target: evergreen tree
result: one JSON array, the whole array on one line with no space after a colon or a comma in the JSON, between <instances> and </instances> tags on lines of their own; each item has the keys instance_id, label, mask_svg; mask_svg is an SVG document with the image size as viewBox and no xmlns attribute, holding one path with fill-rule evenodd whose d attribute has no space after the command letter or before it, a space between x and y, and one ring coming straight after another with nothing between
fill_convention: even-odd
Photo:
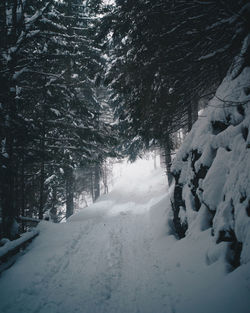
<instances>
[{"instance_id":1,"label":"evergreen tree","mask_svg":"<svg viewBox=\"0 0 250 313\"><path fill-rule=\"evenodd\" d=\"M3 236L11 237L11 228L15 217L21 214L43 218L47 209L57 221L58 209L66 203L66 218L74 212L75 185L75 169L81 167L94 168L96 163L100 169L104 158L113 153L113 137L111 128L100 118L103 109L97 99L96 77L102 70L103 63L98 45L94 42L94 33L95 21L92 17L94 11L88 1L88 7L81 1L13 1L4 1L1 19L1 27L5 32L5 36L1 40L1 75L0 79L6 88L1 90L1 144L1 204L4 229ZM102 179L98 173L97 179Z\"/></svg>"},{"instance_id":2,"label":"evergreen tree","mask_svg":"<svg viewBox=\"0 0 250 313\"><path fill-rule=\"evenodd\" d=\"M211 1L207 2L187 1L136 1L129 0L121 1L117 0L115 5L103 19L107 39L105 45L108 49L110 60L107 70L106 83L111 89L113 93L111 97L115 108L121 132L128 134L130 150L134 157L139 151L133 148L135 142L135 147L150 147L150 145L158 143L166 151L166 156L170 155L171 135L181 128L186 128L190 129L198 114L197 104L201 95L213 92L219 84L246 34L249 27L249 5L243 1ZM169 156L167 162L171 162Z\"/></svg>"},{"instance_id":3,"label":"evergreen tree","mask_svg":"<svg viewBox=\"0 0 250 313\"><path fill-rule=\"evenodd\" d=\"M1 39L0 52L1 77L0 80L2 88L0 97L1 109L1 159L2 163L1 168L1 202L3 222L3 233L9 237L13 236L11 231L14 218L17 214L17 194L15 190L18 186L18 173L23 166L24 158L24 146L29 140L26 136L32 126L19 112L23 110L24 104L22 101L22 91L24 82L21 77L23 73L27 71L27 52L26 48L29 43L33 41L38 32L37 23L46 11L49 5L49 1L37 1L35 6L32 5L34 1L21 1L14 0L10 1L2 1L1 6L0 26L2 31Z\"/></svg>"}]
</instances>

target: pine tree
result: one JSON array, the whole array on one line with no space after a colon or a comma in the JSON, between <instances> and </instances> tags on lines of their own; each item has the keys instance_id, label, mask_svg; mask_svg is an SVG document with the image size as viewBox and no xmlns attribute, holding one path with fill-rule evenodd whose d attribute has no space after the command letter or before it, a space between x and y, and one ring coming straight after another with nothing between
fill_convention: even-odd
<instances>
[{"instance_id":1,"label":"pine tree","mask_svg":"<svg viewBox=\"0 0 250 313\"><path fill-rule=\"evenodd\" d=\"M43 218L46 211L50 210L54 220L58 220L59 208L66 204L66 216L69 217L74 212L74 202L76 188L75 179L76 169L81 167L92 168L97 164L100 168L105 157L113 153L113 137L111 128L100 118L103 109L97 98L96 76L101 72L103 64L100 51L94 39L94 33L95 21L92 17L95 11L89 2L88 7L81 1L13 1L13 7L7 0L3 4L4 8L8 6L1 17L1 27L5 32L5 36L1 40L1 71L0 79L6 86L1 93L1 159L2 163L1 172L1 202L4 230L4 236L11 237L11 226L15 217L21 214ZM10 14L11 18L6 18L6 13ZM18 24L15 20L18 15Z\"/></svg>"},{"instance_id":2,"label":"pine tree","mask_svg":"<svg viewBox=\"0 0 250 313\"><path fill-rule=\"evenodd\" d=\"M247 33L249 17L248 4L243 1L211 1L207 2L187 1L136 1L128 0L124 1L116 1L116 4L104 18L104 28L108 39L104 45L108 48L110 60L107 71L106 82L113 92L112 98L122 134L128 132L128 141L127 145L135 156L140 151L132 148L137 141L136 147L148 147L152 144L158 143L164 150L168 150L166 156L170 154L171 143L168 138L180 128L191 128L198 115L198 101L203 94L213 93L223 77L228 67L239 48Z\"/></svg>"},{"instance_id":3,"label":"pine tree","mask_svg":"<svg viewBox=\"0 0 250 313\"><path fill-rule=\"evenodd\" d=\"M30 130L31 125L20 113L23 108L23 104L22 100L23 94L23 85L22 74L27 71L26 46L33 41L38 32L37 23L46 11L48 7L48 1L38 1L36 6L32 6L33 1L21 1L14 0L10 1L3 1L1 4L1 28L3 31L1 38L1 44L0 51L1 57L0 61L1 67L1 81L2 85L0 98L2 118L1 129L1 159L2 163L1 170L1 202L3 222L3 232L8 238L12 236L11 230L15 215L17 215L18 193L15 192L18 185L18 173L23 166L24 158L24 145L29 139L25 136Z\"/></svg>"}]
</instances>

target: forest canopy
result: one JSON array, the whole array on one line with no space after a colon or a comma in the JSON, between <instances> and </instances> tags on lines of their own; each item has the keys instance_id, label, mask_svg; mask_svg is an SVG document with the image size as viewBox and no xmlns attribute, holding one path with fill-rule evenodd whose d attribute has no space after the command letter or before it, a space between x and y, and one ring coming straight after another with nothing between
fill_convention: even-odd
<instances>
[{"instance_id":1,"label":"forest canopy","mask_svg":"<svg viewBox=\"0 0 250 313\"><path fill-rule=\"evenodd\" d=\"M14 220L21 215L42 218L49 212L49 216L56 221L73 214L76 199L83 192L89 192L94 200L100 195L100 180L106 181L107 174L106 161L108 157L127 156L133 161L142 150L159 147L164 151L166 166L170 182L171 151L174 147L173 136L181 129L189 132L198 115L198 106L202 99L211 98L240 49L250 30L250 1L233 1L143 0L98 1L65 0L2 0L0 6L0 140L1 144L0 157L1 162L0 181L1 232L4 236L13 237ZM240 63L233 75L238 76L249 61L249 44L236 62ZM62 206L66 206L66 212L60 211Z\"/></svg>"}]
</instances>

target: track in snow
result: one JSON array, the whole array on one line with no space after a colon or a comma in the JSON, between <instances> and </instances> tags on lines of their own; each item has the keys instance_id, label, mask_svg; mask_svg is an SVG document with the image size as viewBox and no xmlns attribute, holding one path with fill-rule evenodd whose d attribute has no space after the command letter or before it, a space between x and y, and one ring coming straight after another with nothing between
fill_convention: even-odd
<instances>
[{"instance_id":1,"label":"track in snow","mask_svg":"<svg viewBox=\"0 0 250 313\"><path fill-rule=\"evenodd\" d=\"M157 263L157 257L153 249L155 240L151 229L149 207L163 196L165 188L163 178L159 173L155 176L158 183L155 191L150 182L144 183L144 189L129 183L126 190L118 188L81 214L73 217L71 222L59 225L47 223L41 225L41 234L30 247L30 251L25 254L13 268L4 274L0 282L1 292L0 311L4 313L71 313L75 312L84 313L135 313L172 312L166 276ZM11 294L15 295L12 299L7 296ZM145 178L141 176L141 183ZM152 196L156 196L152 203ZM159 178L162 183L159 187Z\"/></svg>"},{"instance_id":2,"label":"track in snow","mask_svg":"<svg viewBox=\"0 0 250 313\"><path fill-rule=\"evenodd\" d=\"M109 195L103 197L92 206L71 217L69 222L62 224L43 223L39 225L40 234L29 247L25 255L20 258L13 267L2 274L0 278L0 313L7 313L204 313L218 312L223 313L249 313L250 271L250 264L244 264L229 274L224 270L228 267L218 246L213 242L210 235L211 229L200 231L181 240L177 240L169 234L168 218L166 214L171 214L169 200L166 190L165 175L159 171L146 174L144 163L139 176L135 177L133 169L130 177L126 177ZM206 261L208 251L215 248L214 263L208 265Z\"/></svg>"},{"instance_id":3,"label":"track in snow","mask_svg":"<svg viewBox=\"0 0 250 313\"><path fill-rule=\"evenodd\" d=\"M30 250L15 266L12 270L4 274L5 278L19 281L17 287L14 283L11 288L18 297L13 299L5 298L0 305L3 313L25 312L48 313L66 312L107 313L172 312L168 309L170 305L167 288L161 288L165 283L165 279L157 264L157 258L152 254L153 240L148 221L147 216L140 215L136 216L131 213L123 213L116 217L104 218L98 221L91 219L84 223L74 223L74 231L72 235L72 225L63 225L62 229L56 228L55 239L46 238L48 234L43 234L34 243ZM60 231L64 232L62 240L58 240L57 236L60 236ZM43 247L43 240L47 241L46 247ZM41 259L36 264L37 255ZM20 278L24 270L27 274ZM49 226L43 226L45 232ZM43 256L39 250L44 251ZM52 229L48 232L52 235Z\"/></svg>"}]
</instances>

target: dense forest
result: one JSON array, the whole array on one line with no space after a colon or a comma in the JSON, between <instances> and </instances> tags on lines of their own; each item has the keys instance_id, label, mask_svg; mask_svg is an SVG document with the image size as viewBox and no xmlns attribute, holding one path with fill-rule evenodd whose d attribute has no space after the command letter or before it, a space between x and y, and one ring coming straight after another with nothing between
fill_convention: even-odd
<instances>
[{"instance_id":1,"label":"dense forest","mask_svg":"<svg viewBox=\"0 0 250 313\"><path fill-rule=\"evenodd\" d=\"M249 313L250 301L250 39L250 0L0 0L0 313Z\"/></svg>"},{"instance_id":2,"label":"dense forest","mask_svg":"<svg viewBox=\"0 0 250 313\"><path fill-rule=\"evenodd\" d=\"M198 117L198 111L212 97L230 67L235 80L250 63L249 39L250 19L250 2L241 0L211 0L207 1L169 0L121 0L113 1L87 0L2 0L0 4L0 125L0 191L1 236L12 238L16 237L15 222L20 216L42 219L48 217L57 222L72 215L76 201L83 192L91 194L94 201L99 197L101 181L103 186L103 192L107 192L108 158L128 158L133 161L145 150L161 149L164 159L169 185L173 178L170 170L172 162L171 153L179 146L176 140L177 132L188 133ZM186 222L181 224L178 215L183 200L178 198L175 225L181 237L187 226ZM197 195L197 184L193 181L193 193L199 210L201 205ZM176 179L181 170L176 168L172 170ZM213 128L223 128L226 124L218 123ZM238 110L245 110L239 105Z\"/></svg>"}]
</instances>

